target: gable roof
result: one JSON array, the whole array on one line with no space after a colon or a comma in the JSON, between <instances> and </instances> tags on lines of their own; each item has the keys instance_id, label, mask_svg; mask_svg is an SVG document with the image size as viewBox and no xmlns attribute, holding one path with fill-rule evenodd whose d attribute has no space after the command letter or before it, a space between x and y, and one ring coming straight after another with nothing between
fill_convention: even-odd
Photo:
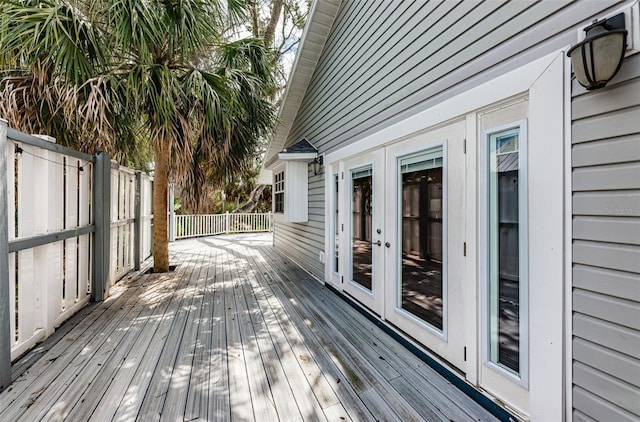
<instances>
[{"instance_id":1,"label":"gable roof","mask_svg":"<svg viewBox=\"0 0 640 422\"><path fill-rule=\"evenodd\" d=\"M296 154L297 153L316 153L318 152L317 148L310 143L306 138L302 138L299 142L284 149L280 153Z\"/></svg>"},{"instance_id":2,"label":"gable roof","mask_svg":"<svg viewBox=\"0 0 640 422\"><path fill-rule=\"evenodd\" d=\"M331 30L342 0L314 0L311 7L296 56L283 97L282 103L278 113L278 121L267 149L259 183L271 183L269 174L267 182L263 173L277 161L278 154L284 147L293 124Z\"/></svg>"}]
</instances>

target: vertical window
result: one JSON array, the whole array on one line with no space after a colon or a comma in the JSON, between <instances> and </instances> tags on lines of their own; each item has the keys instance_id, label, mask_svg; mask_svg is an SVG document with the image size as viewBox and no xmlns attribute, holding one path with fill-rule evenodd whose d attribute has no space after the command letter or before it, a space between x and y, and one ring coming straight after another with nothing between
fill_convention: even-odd
<instances>
[{"instance_id":1,"label":"vertical window","mask_svg":"<svg viewBox=\"0 0 640 422\"><path fill-rule=\"evenodd\" d=\"M285 183L284 179L285 175L284 171L275 174L274 180L274 213L284 213L284 189Z\"/></svg>"},{"instance_id":2,"label":"vertical window","mask_svg":"<svg viewBox=\"0 0 640 422\"><path fill-rule=\"evenodd\" d=\"M372 272L373 268L372 245L372 220L373 198L373 172L371 167L360 169L351 171L352 187L352 223L351 227L352 233L352 280L364 288L370 291L372 290Z\"/></svg>"},{"instance_id":3,"label":"vertical window","mask_svg":"<svg viewBox=\"0 0 640 422\"><path fill-rule=\"evenodd\" d=\"M526 134L521 125L488 133L486 138L487 146L486 152L488 161L486 178L487 184L486 236L487 248L486 264L488 273L486 283L488 316L487 320L488 360L504 370L520 377L524 368L523 356L526 360L527 305L526 226L526 171L524 154L526 150Z\"/></svg>"},{"instance_id":4,"label":"vertical window","mask_svg":"<svg viewBox=\"0 0 640 422\"><path fill-rule=\"evenodd\" d=\"M339 209L338 205L339 191L339 181L338 174L334 174L334 190L333 194L334 214L333 224L334 226L334 241L333 245L334 249L333 264L333 271L338 273L339 265Z\"/></svg>"},{"instance_id":5,"label":"vertical window","mask_svg":"<svg viewBox=\"0 0 640 422\"><path fill-rule=\"evenodd\" d=\"M399 165L401 189L400 209L402 218L401 224L400 279L400 300L399 307L440 330L443 330L443 259L443 207L444 203L443 176L443 149L441 147L399 159Z\"/></svg>"}]
</instances>

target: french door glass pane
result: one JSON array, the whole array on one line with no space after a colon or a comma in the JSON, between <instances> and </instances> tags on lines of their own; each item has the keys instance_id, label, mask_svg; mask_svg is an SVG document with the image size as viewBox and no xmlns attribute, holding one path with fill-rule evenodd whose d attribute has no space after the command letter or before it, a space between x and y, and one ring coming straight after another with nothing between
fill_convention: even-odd
<instances>
[{"instance_id":1,"label":"french door glass pane","mask_svg":"<svg viewBox=\"0 0 640 422\"><path fill-rule=\"evenodd\" d=\"M489 172L488 176L489 186L489 223L488 227L489 247L489 323L490 357L491 361L519 374L520 336L520 305L519 300L520 286L519 263L519 152L519 129L512 129L489 136Z\"/></svg>"},{"instance_id":2,"label":"french door glass pane","mask_svg":"<svg viewBox=\"0 0 640 422\"><path fill-rule=\"evenodd\" d=\"M401 294L400 307L442 331L443 325L443 186L442 149L439 148L400 159L400 168L402 188L401 208L402 224L401 237Z\"/></svg>"},{"instance_id":3,"label":"french door glass pane","mask_svg":"<svg viewBox=\"0 0 640 422\"><path fill-rule=\"evenodd\" d=\"M352 184L352 225L352 280L368 290L372 290L372 211L373 201L372 180L372 168L366 168L357 170L351 172Z\"/></svg>"},{"instance_id":4,"label":"french door glass pane","mask_svg":"<svg viewBox=\"0 0 640 422\"><path fill-rule=\"evenodd\" d=\"M337 173L334 177L334 215L334 248L333 271L338 273L339 255L339 210L338 206L339 190L339 181Z\"/></svg>"}]
</instances>

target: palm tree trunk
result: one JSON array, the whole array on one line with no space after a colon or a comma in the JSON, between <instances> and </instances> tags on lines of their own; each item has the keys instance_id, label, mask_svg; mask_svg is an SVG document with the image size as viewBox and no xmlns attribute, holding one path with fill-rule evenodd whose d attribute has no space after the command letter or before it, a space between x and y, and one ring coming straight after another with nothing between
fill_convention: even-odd
<instances>
[{"instance_id":1,"label":"palm tree trunk","mask_svg":"<svg viewBox=\"0 0 640 422\"><path fill-rule=\"evenodd\" d=\"M168 170L169 154L170 150L168 144L162 140L157 140L154 143L154 159L155 163L154 172L153 203L154 225L153 235L154 237L153 247L154 267L154 273L169 272L168 235L167 218Z\"/></svg>"}]
</instances>

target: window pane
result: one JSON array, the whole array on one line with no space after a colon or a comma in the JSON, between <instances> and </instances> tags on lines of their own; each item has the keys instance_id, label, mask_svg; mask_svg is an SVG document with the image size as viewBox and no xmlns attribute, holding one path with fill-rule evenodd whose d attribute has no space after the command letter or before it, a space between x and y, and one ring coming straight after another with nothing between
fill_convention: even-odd
<instances>
[{"instance_id":1,"label":"window pane","mask_svg":"<svg viewBox=\"0 0 640 422\"><path fill-rule=\"evenodd\" d=\"M400 160L400 165L402 180L402 197L401 201L402 225L401 308L439 329L443 329L443 207L442 150L438 149Z\"/></svg>"},{"instance_id":2,"label":"window pane","mask_svg":"<svg viewBox=\"0 0 640 422\"><path fill-rule=\"evenodd\" d=\"M372 237L372 208L373 204L372 175L371 168L362 170L352 171L351 175L352 177L352 280L356 282L368 290L372 290L372 247L371 243Z\"/></svg>"},{"instance_id":3,"label":"window pane","mask_svg":"<svg viewBox=\"0 0 640 422\"><path fill-rule=\"evenodd\" d=\"M520 287L519 264L519 176L518 129L515 129L491 135L489 139L489 220L488 232L489 238L489 309L490 357L492 361L519 374L520 334L520 306L519 299Z\"/></svg>"},{"instance_id":4,"label":"window pane","mask_svg":"<svg viewBox=\"0 0 640 422\"><path fill-rule=\"evenodd\" d=\"M274 193L274 213L284 213L284 172L279 173L275 174L273 191Z\"/></svg>"},{"instance_id":5,"label":"window pane","mask_svg":"<svg viewBox=\"0 0 640 422\"><path fill-rule=\"evenodd\" d=\"M339 211L338 207L339 189L339 179L337 173L334 177L334 202L333 200L335 210L334 211L334 262L333 271L338 273L338 263L339 251Z\"/></svg>"}]
</instances>

